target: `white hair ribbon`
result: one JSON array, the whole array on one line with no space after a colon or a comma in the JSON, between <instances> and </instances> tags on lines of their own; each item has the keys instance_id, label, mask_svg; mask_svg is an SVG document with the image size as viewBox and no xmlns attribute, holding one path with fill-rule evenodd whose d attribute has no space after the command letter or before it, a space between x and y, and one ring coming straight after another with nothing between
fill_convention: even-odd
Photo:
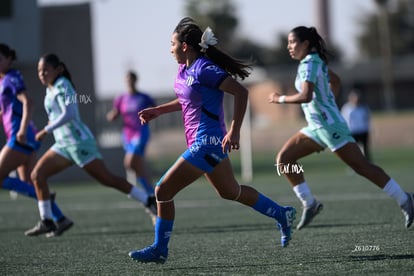
<instances>
[{"instance_id":1,"label":"white hair ribbon","mask_svg":"<svg viewBox=\"0 0 414 276\"><path fill-rule=\"evenodd\" d=\"M211 29L210 27L207 27L202 35L201 40L200 44L199 42L199 47L200 45L202 49L201 50L202 52L206 52L210 45L216 45L218 41Z\"/></svg>"}]
</instances>

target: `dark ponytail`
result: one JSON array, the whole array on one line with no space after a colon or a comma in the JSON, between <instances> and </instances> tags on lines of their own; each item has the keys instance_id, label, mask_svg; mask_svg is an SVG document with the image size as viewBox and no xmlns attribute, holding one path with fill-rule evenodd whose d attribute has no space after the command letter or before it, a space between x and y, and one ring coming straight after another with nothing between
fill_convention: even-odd
<instances>
[{"instance_id":1,"label":"dark ponytail","mask_svg":"<svg viewBox=\"0 0 414 276\"><path fill-rule=\"evenodd\" d=\"M322 37L320 36L315 27L311 27L299 26L290 31L292 32L290 33L294 33L297 38L298 38L300 42L309 41L309 45L308 49L309 51L315 48L321 59L327 64L328 64L328 56L333 56L331 52L327 50L326 44Z\"/></svg>"},{"instance_id":2,"label":"dark ponytail","mask_svg":"<svg viewBox=\"0 0 414 276\"><path fill-rule=\"evenodd\" d=\"M1 43L0 46L0 53L7 58L11 57L12 61L15 61L17 58L16 51L10 48L8 45Z\"/></svg>"},{"instance_id":3,"label":"dark ponytail","mask_svg":"<svg viewBox=\"0 0 414 276\"><path fill-rule=\"evenodd\" d=\"M46 54L41 57L41 58L45 63L50 64L53 68L57 68L58 66L62 66L62 71L61 76L63 76L69 80L71 82L72 86L74 86L73 83L71 76L71 75L65 64L61 61L57 55L53 54Z\"/></svg>"},{"instance_id":4,"label":"dark ponytail","mask_svg":"<svg viewBox=\"0 0 414 276\"><path fill-rule=\"evenodd\" d=\"M174 32L178 34L178 40L181 42L185 42L193 47L197 51L206 56L223 69L227 72L234 77L238 77L244 79L249 76L251 67L251 65L240 60L238 60L223 52L214 46L210 45L203 53L202 48L199 44L200 43L203 32L193 19L189 17L184 17L178 24L174 30Z\"/></svg>"}]
</instances>

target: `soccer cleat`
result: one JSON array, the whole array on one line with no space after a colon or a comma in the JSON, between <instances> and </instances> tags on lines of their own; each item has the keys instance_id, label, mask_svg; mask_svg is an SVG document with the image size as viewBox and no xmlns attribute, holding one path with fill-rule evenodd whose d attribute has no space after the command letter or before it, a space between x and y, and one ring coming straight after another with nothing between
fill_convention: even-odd
<instances>
[{"instance_id":1,"label":"soccer cleat","mask_svg":"<svg viewBox=\"0 0 414 276\"><path fill-rule=\"evenodd\" d=\"M147 202L147 203L145 206L146 211L149 215L151 217L152 223L155 227L155 225L157 214L157 205L155 196L149 196Z\"/></svg>"},{"instance_id":2,"label":"soccer cleat","mask_svg":"<svg viewBox=\"0 0 414 276\"><path fill-rule=\"evenodd\" d=\"M292 207L283 207L283 217L277 224L279 231L280 229L281 235L281 243L282 247L287 247L291 238L293 222L295 220L296 216L296 209Z\"/></svg>"},{"instance_id":3,"label":"soccer cleat","mask_svg":"<svg viewBox=\"0 0 414 276\"><path fill-rule=\"evenodd\" d=\"M401 210L404 215L405 219L405 227L408 228L410 227L413 221L414 217L414 194L412 193L407 193L408 198L406 202L402 205L401 206Z\"/></svg>"},{"instance_id":4,"label":"soccer cleat","mask_svg":"<svg viewBox=\"0 0 414 276\"><path fill-rule=\"evenodd\" d=\"M41 234L45 234L53 231L56 230L56 227L53 221L48 219L44 220L42 220L37 223L34 227L24 232L26 233L23 233L27 236L36 236Z\"/></svg>"},{"instance_id":5,"label":"soccer cleat","mask_svg":"<svg viewBox=\"0 0 414 276\"><path fill-rule=\"evenodd\" d=\"M311 206L309 207L304 207L300 222L298 224L296 228L299 230L308 225L312 220L323 208L323 204L315 199Z\"/></svg>"},{"instance_id":6,"label":"soccer cleat","mask_svg":"<svg viewBox=\"0 0 414 276\"><path fill-rule=\"evenodd\" d=\"M18 193L15 191L11 190L10 192L9 190L9 195L12 200L16 200L18 197Z\"/></svg>"},{"instance_id":7,"label":"soccer cleat","mask_svg":"<svg viewBox=\"0 0 414 276\"><path fill-rule=\"evenodd\" d=\"M74 222L71 220L65 217L60 220L61 221L56 222L56 228L54 231L46 233L46 237L48 238L60 236L61 235L70 228L74 225Z\"/></svg>"},{"instance_id":8,"label":"soccer cleat","mask_svg":"<svg viewBox=\"0 0 414 276\"><path fill-rule=\"evenodd\" d=\"M166 253L162 253L153 245L152 245L143 249L129 252L129 256L134 260L145 263L153 262L156 263L161 263L161 264L166 262L168 254L168 249Z\"/></svg>"}]
</instances>

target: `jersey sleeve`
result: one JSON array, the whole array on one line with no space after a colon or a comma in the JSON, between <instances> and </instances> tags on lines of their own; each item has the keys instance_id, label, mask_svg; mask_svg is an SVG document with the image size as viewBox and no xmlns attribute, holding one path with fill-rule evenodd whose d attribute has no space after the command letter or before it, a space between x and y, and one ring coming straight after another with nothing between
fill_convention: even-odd
<instances>
[{"instance_id":1,"label":"jersey sleeve","mask_svg":"<svg viewBox=\"0 0 414 276\"><path fill-rule=\"evenodd\" d=\"M26 90L25 84L24 83L23 78L20 73L13 73L15 74L7 75L6 76L3 82L3 86L6 87L4 88L11 91L13 95L16 95L25 90Z\"/></svg>"},{"instance_id":2,"label":"jersey sleeve","mask_svg":"<svg viewBox=\"0 0 414 276\"><path fill-rule=\"evenodd\" d=\"M115 109L119 111L121 110L122 96L123 95L119 96L118 96L114 99L113 104L113 109Z\"/></svg>"},{"instance_id":3,"label":"jersey sleeve","mask_svg":"<svg viewBox=\"0 0 414 276\"><path fill-rule=\"evenodd\" d=\"M74 99L76 96L76 94L72 87L70 87L67 83L63 83L58 85L56 89L56 94L55 99L59 106L61 112L58 117L54 120L49 122L49 124L44 129L49 133L73 119L76 113L76 103Z\"/></svg>"},{"instance_id":4,"label":"jersey sleeve","mask_svg":"<svg viewBox=\"0 0 414 276\"><path fill-rule=\"evenodd\" d=\"M144 109L145 108L156 106L155 102L153 98L147 94L144 95L146 95L145 105Z\"/></svg>"},{"instance_id":5,"label":"jersey sleeve","mask_svg":"<svg viewBox=\"0 0 414 276\"><path fill-rule=\"evenodd\" d=\"M306 81L314 83L316 83L317 77L317 70L320 65L319 63L310 58L307 58L301 62L298 71L300 79L302 82Z\"/></svg>"},{"instance_id":6,"label":"jersey sleeve","mask_svg":"<svg viewBox=\"0 0 414 276\"><path fill-rule=\"evenodd\" d=\"M228 73L218 66L214 64L210 63L205 65L200 68L198 79L201 85L217 89L220 85L229 75Z\"/></svg>"}]
</instances>

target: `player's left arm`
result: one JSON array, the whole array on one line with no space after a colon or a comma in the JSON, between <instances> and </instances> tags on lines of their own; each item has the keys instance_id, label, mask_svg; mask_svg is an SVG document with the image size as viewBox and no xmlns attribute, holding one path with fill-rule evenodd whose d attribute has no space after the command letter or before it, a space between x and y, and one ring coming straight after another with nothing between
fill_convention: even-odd
<instances>
[{"instance_id":1,"label":"player's left arm","mask_svg":"<svg viewBox=\"0 0 414 276\"><path fill-rule=\"evenodd\" d=\"M248 91L246 88L233 78L229 76L223 80L219 87L219 89L225 92L232 94L234 98L234 105L233 118L229 129L227 135L223 138L222 145L223 151L229 151L229 152L233 149L239 149L240 134L240 130L247 106L248 95Z\"/></svg>"},{"instance_id":2,"label":"player's left arm","mask_svg":"<svg viewBox=\"0 0 414 276\"><path fill-rule=\"evenodd\" d=\"M76 111L76 103L66 103L64 94L60 94L56 96L56 100L58 104L60 107L61 112L57 118L52 121L49 121L47 125L36 134L36 141L40 141L49 133L70 121L75 117Z\"/></svg>"},{"instance_id":3,"label":"player's left arm","mask_svg":"<svg viewBox=\"0 0 414 276\"><path fill-rule=\"evenodd\" d=\"M27 94L25 90L21 91L17 94L17 99L21 102L23 107L22 110L22 118L20 124L19 130L17 133L16 138L18 142L25 144L26 142L27 128L30 122L33 110L33 102L29 96Z\"/></svg>"},{"instance_id":4,"label":"player's left arm","mask_svg":"<svg viewBox=\"0 0 414 276\"><path fill-rule=\"evenodd\" d=\"M339 77L336 73L329 69L328 68L329 82L330 88L333 93L336 99L339 95L341 86L341 81Z\"/></svg>"}]
</instances>

